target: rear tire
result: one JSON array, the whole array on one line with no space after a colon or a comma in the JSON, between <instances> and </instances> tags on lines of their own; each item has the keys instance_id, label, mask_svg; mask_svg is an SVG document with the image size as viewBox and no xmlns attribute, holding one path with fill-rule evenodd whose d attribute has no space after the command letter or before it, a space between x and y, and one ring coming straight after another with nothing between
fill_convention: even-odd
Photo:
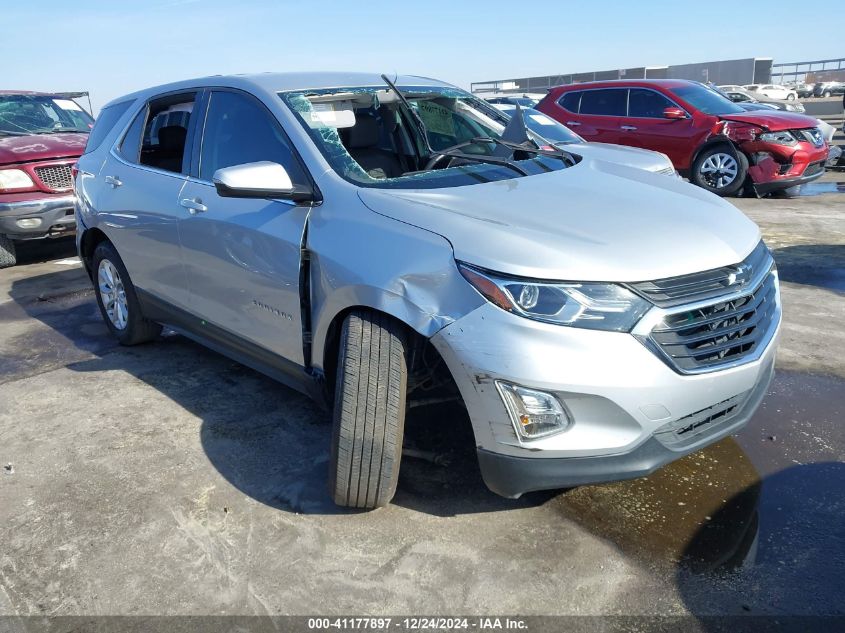
<instances>
[{"instance_id":1,"label":"rear tire","mask_svg":"<svg viewBox=\"0 0 845 633\"><path fill-rule=\"evenodd\" d=\"M0 234L0 269L14 266L17 262L16 255L16 248L13 240L5 235Z\"/></svg>"},{"instance_id":2,"label":"rear tire","mask_svg":"<svg viewBox=\"0 0 845 633\"><path fill-rule=\"evenodd\" d=\"M387 505L394 496L398 481L406 408L407 374L407 345L405 331L401 325L386 315L367 310L355 310L345 319L341 333L334 406L334 422L329 484L336 505L358 508L374 508Z\"/></svg>"},{"instance_id":3,"label":"rear tire","mask_svg":"<svg viewBox=\"0 0 845 633\"><path fill-rule=\"evenodd\" d=\"M822 97L827 98L831 97L831 92L829 91L825 91L824 93L823 91Z\"/></svg>"},{"instance_id":4,"label":"rear tire","mask_svg":"<svg viewBox=\"0 0 845 633\"><path fill-rule=\"evenodd\" d=\"M743 153L726 144L719 144L708 148L701 152L694 162L691 171L691 181L697 185L720 196L730 196L735 194L743 187L748 171L748 160Z\"/></svg>"},{"instance_id":5,"label":"rear tire","mask_svg":"<svg viewBox=\"0 0 845 633\"><path fill-rule=\"evenodd\" d=\"M787 100L792 101L793 101L797 98L796 97L794 94L790 93L787 96Z\"/></svg>"},{"instance_id":6,"label":"rear tire","mask_svg":"<svg viewBox=\"0 0 845 633\"><path fill-rule=\"evenodd\" d=\"M125 267L115 248L110 242L104 241L97 245L92 258L92 266L96 298L104 321L111 332L122 345L130 346L152 341L160 335L162 326L144 318L135 288Z\"/></svg>"}]
</instances>

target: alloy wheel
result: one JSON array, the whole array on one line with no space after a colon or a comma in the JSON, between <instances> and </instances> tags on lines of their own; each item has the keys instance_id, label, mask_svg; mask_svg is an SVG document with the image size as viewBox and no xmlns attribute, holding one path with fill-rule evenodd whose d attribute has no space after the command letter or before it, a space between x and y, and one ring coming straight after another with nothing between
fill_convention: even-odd
<instances>
[{"instance_id":1,"label":"alloy wheel","mask_svg":"<svg viewBox=\"0 0 845 633\"><path fill-rule=\"evenodd\" d=\"M98 287L103 306L110 321L117 330L124 330L128 325L128 304L124 284L116 267L108 259L102 259L98 268Z\"/></svg>"},{"instance_id":2,"label":"alloy wheel","mask_svg":"<svg viewBox=\"0 0 845 633\"><path fill-rule=\"evenodd\" d=\"M707 158L702 164L700 168L700 172L703 179L710 187L717 189L721 189L726 187L733 183L737 176L739 167L735 157L727 153L715 153Z\"/></svg>"}]
</instances>

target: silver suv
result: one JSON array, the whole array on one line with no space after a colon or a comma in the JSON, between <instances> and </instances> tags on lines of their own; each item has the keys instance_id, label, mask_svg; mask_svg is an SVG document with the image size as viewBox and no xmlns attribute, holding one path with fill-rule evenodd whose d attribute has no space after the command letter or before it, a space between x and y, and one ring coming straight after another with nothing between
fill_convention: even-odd
<instances>
[{"instance_id":1,"label":"silver suv","mask_svg":"<svg viewBox=\"0 0 845 633\"><path fill-rule=\"evenodd\" d=\"M334 419L329 487L337 504L368 508L388 504L396 489L408 401L459 399L472 420L481 472L489 488L502 495L636 477L739 430L758 407L771 379L781 312L776 268L755 224L727 202L685 182L557 148L527 129L518 111L510 118L465 91L432 79L361 74L267 74L189 80L136 93L107 104L92 137L99 140L79 159L76 189L79 252L93 280L105 323L123 345L153 341L165 325L332 406Z\"/></svg>"}]
</instances>

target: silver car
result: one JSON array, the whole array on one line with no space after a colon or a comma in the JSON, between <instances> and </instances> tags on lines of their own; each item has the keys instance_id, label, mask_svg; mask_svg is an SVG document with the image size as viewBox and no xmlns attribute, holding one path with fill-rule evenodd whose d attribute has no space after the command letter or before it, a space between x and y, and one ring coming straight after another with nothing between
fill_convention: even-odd
<instances>
[{"instance_id":1,"label":"silver car","mask_svg":"<svg viewBox=\"0 0 845 633\"><path fill-rule=\"evenodd\" d=\"M214 77L165 85L118 99L104 107L77 168L78 251L92 278L105 323L123 345L153 341L165 325L323 402L334 412L329 484L335 502L365 509L388 504L396 489L408 403L455 399L465 405L472 423L482 475L491 490L511 498L528 491L637 477L735 432L747 422L763 398L772 375L781 313L776 267L756 225L729 203L681 180L552 148L514 117L504 125L493 107L449 84L421 77L309 73Z\"/></svg>"}]
</instances>

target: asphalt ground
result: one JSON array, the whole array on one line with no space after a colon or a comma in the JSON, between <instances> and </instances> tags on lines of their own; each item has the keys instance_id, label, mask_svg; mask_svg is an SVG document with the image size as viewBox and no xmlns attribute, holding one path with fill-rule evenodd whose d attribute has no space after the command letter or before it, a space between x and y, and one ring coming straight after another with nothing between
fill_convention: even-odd
<instances>
[{"instance_id":1,"label":"asphalt ground","mask_svg":"<svg viewBox=\"0 0 845 633\"><path fill-rule=\"evenodd\" d=\"M395 503L373 512L351 512L333 507L325 487L331 423L326 413L295 392L175 334L133 349L116 346L100 319L91 287L68 240L23 244L20 265L0 274L0 616L192 614L466 614L689 615L705 629L709 615L844 615L845 565L845 173L831 172L793 196L731 200L760 225L779 265L785 314L776 377L760 410L743 432L636 481L525 495L515 502L492 495L480 480L465 415L451 407L414 409L408 419L408 445L439 459L404 458Z\"/></svg>"}]
</instances>

